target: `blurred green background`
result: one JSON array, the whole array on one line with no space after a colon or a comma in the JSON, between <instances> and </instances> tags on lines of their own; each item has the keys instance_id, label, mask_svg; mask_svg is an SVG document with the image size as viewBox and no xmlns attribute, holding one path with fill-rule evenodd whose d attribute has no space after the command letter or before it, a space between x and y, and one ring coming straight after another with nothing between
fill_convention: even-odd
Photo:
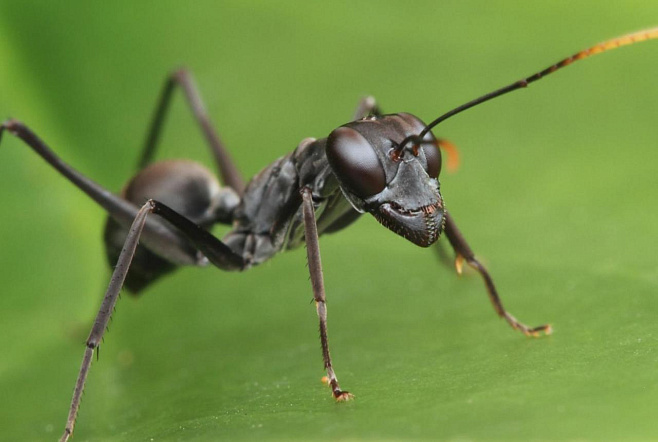
<instances>
[{"instance_id":1,"label":"blurred green background","mask_svg":"<svg viewBox=\"0 0 658 442\"><path fill-rule=\"evenodd\" d=\"M480 281L474 274L459 278L429 250L420 249L382 228L370 216L321 242L329 305L329 334L336 369L343 386L357 394L354 402L336 405L320 382L322 361L303 248L241 275L208 269L184 269L154 285L138 299L126 296L120 301L98 363L93 364L75 433L75 441L172 440L658 440L657 338L658 290L657 190L658 40L607 53L577 64L530 87L470 111L444 124L435 132L459 145L464 163L458 173L442 176L443 194L452 213L477 254L487 263L510 311L528 324L553 323L555 334L539 339L524 338L495 317ZM322 137L348 119L359 97L373 93L386 112L411 111L427 121L459 104L529 74L594 43L630 31L658 25L658 5L655 1L599 2L456 1L380 2L150 2L0 2L0 114L24 120L72 165L114 191L132 174L161 83L172 68L184 65L192 69L213 120L246 177L253 174L308 136ZM88 329L110 276L100 242L104 213L14 137L5 135L0 148L0 440L56 440L63 428ZM187 157L212 165L201 135L178 94L164 134L160 158Z\"/></svg>"}]
</instances>

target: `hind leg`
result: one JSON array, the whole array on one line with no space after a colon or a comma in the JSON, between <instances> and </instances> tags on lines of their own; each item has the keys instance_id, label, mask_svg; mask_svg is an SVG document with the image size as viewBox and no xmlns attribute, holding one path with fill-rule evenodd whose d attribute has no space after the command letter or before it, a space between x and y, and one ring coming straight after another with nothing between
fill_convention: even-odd
<instances>
[{"instance_id":1,"label":"hind leg","mask_svg":"<svg viewBox=\"0 0 658 442\"><path fill-rule=\"evenodd\" d=\"M179 69L170 74L164 84L147 136L143 151L138 164L138 169L143 169L152 161L159 138L175 87L180 86L183 91L187 102L205 137L214 156L223 183L232 188L241 196L244 189L244 182L237 168L234 164L223 143L211 123L200 94L189 71L185 69Z\"/></svg>"}]
</instances>

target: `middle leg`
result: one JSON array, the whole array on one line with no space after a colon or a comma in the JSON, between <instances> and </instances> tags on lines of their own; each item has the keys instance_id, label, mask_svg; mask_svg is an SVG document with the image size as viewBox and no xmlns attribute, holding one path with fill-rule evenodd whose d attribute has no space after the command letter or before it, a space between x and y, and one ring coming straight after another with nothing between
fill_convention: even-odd
<instances>
[{"instance_id":1,"label":"middle leg","mask_svg":"<svg viewBox=\"0 0 658 442\"><path fill-rule=\"evenodd\" d=\"M149 214L154 213L162 217L177 228L187 240L207 258L215 266L224 270L242 270L245 266L245 261L220 240L204 229L165 205L153 200L148 200L138 212L130 228L110 281L109 285L100 307L88 338L81 366L75 386L65 429L60 441L67 442L73 433L82 395L84 390L94 353L98 351L120 293L127 276L136 251L139 240L145 228Z\"/></svg>"}]
</instances>

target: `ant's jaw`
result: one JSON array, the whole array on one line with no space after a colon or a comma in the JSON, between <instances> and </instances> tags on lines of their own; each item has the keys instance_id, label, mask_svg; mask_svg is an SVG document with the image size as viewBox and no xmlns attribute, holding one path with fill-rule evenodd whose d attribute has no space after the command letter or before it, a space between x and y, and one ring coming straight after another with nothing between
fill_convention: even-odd
<instances>
[{"instance_id":1,"label":"ant's jaw","mask_svg":"<svg viewBox=\"0 0 658 442\"><path fill-rule=\"evenodd\" d=\"M422 247L428 247L438 240L444 228L445 222L445 216L442 201L438 199L435 203L414 209L406 209L395 203L383 203L375 210L371 212L376 219L385 227L415 244Z\"/></svg>"}]
</instances>

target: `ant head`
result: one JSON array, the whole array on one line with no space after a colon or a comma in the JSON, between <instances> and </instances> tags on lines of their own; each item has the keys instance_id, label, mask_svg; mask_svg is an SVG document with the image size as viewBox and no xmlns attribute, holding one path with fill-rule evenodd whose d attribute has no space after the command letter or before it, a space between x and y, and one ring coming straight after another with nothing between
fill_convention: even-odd
<instances>
[{"instance_id":1,"label":"ant head","mask_svg":"<svg viewBox=\"0 0 658 442\"><path fill-rule=\"evenodd\" d=\"M423 122L411 114L401 113L382 116L373 116L346 124L333 131L328 137L326 149L327 157L346 197L357 211L371 213L381 224L417 245L426 247L434 243L440 236L445 221L443 200L440 194L438 176L441 169L441 156L437 141L430 131L426 131L422 137L418 136L426 127Z\"/></svg>"},{"instance_id":2,"label":"ant head","mask_svg":"<svg viewBox=\"0 0 658 442\"><path fill-rule=\"evenodd\" d=\"M443 201L439 191L438 175L441 167L441 159L437 141L430 131L440 123L470 108L522 88L576 61L619 47L652 39L658 39L658 27L628 34L603 42L574 54L543 70L456 107L425 125L416 117L404 113L370 117L349 123L333 131L328 138L326 148L327 157L346 197L357 211L372 213L379 222L396 233L421 246L429 246L438 239L445 222Z\"/></svg>"}]
</instances>

